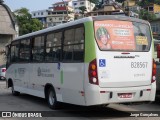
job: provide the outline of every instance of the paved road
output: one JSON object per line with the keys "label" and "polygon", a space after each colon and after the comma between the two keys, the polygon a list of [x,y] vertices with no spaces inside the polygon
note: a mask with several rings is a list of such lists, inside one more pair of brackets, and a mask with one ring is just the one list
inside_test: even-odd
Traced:
{"label": "paved road", "polygon": [[[85,107],[77,106],[66,104],[62,104],[63,107],[58,111],[56,111],[49,109],[45,100],[40,98],[24,94],[23,94],[19,96],[13,96],[11,95],[11,91],[5,87],[5,82],[1,81],[0,82],[0,111],[37,111],[51,111],[52,113],[51,112],[52,116],[54,113],[55,117],[41,118],[42,120],[48,120],[52,119],[61,120],[76,120],[74,119],[78,120],[85,119],[83,120],[101,119],[106,120],[104,119],[121,120],[159,120],[160,118],[154,117],[156,118],[149,118],[139,117],[135,118],[133,117],[129,117],[129,115],[133,112],[128,112],[131,111],[150,111],[148,110],[155,111],[160,111],[160,104],[159,102],[155,102],[151,104],[133,105],[127,105],[111,104],[107,107]],[[2,119],[3,120],[14,119],[12,118],[0,118],[0,120]],[[23,118],[13,118],[16,120],[20,120]],[[118,114],[121,117],[117,117]],[[40,118],[36,118],[39,119],[41,119]],[[95,117],[92,116],[97,116]],[[128,116],[126,117],[123,116]]]}

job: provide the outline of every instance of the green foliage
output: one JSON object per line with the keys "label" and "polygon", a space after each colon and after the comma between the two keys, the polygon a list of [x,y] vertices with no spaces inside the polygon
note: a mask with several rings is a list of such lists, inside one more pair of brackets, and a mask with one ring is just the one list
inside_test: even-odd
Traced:
{"label": "green foliage", "polygon": [[144,7],[150,4],[150,3],[159,4],[160,6],[160,0],[143,0],[137,3],[137,4],[142,7]]}
{"label": "green foliage", "polygon": [[160,5],[160,0],[155,0],[155,3]]}
{"label": "green foliage", "polygon": [[115,1],[121,3],[125,1],[126,0],[117,0]]}
{"label": "green foliage", "polygon": [[36,31],[43,29],[41,28],[43,27],[41,22],[37,19],[32,19],[31,14],[30,14],[28,9],[24,8],[20,8],[22,9],[15,10],[14,13],[19,26],[19,34],[22,35]]}
{"label": "green foliage", "polygon": [[140,11],[139,14],[140,19],[142,19],[146,20],[151,21],[156,19],[156,15],[148,12],[148,11],[143,9],[143,10]]}
{"label": "green foliage", "polygon": [[82,7],[79,7],[80,12],[83,16],[86,10],[87,12],[87,8],[84,6],[80,6]]}
{"label": "green foliage", "polygon": [[142,7],[148,6],[151,2],[149,1],[151,0],[143,0],[137,3],[137,4]]}
{"label": "green foliage", "polygon": [[101,1],[101,2],[98,0],[90,0],[91,2],[95,4],[95,6],[94,10],[101,9],[103,6],[103,2],[104,0]]}
{"label": "green foliage", "polygon": [[99,0],[88,0],[91,2],[95,4],[98,4],[99,2]]}

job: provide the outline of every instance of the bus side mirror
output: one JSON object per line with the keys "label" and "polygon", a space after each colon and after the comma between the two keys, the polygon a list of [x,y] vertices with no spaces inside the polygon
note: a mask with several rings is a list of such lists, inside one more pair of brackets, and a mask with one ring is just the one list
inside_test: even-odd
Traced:
{"label": "bus side mirror", "polygon": [[160,44],[157,44],[157,58],[160,58]]}

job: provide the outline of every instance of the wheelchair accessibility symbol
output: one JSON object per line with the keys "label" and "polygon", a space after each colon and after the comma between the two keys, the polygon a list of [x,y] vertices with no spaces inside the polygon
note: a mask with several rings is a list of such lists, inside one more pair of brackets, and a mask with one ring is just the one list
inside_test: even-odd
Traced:
{"label": "wheelchair accessibility symbol", "polygon": [[106,60],[104,59],[99,59],[99,67],[106,67]]}

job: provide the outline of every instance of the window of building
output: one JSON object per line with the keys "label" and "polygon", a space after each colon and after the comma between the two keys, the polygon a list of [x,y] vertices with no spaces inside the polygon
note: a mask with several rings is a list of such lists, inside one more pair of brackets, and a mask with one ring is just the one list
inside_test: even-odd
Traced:
{"label": "window of building", "polygon": [[88,0],[88,6],[92,5],[91,4]]}
{"label": "window of building", "polygon": [[49,18],[50,21],[52,21],[52,18]]}
{"label": "window of building", "polygon": [[41,12],[41,15],[43,15],[43,12]]}
{"label": "window of building", "polygon": [[153,11],[153,7],[149,7],[149,11]]}
{"label": "window of building", "polygon": [[80,5],[84,5],[84,2],[80,2]]}
{"label": "window of building", "polygon": [[48,27],[52,27],[52,23],[48,23],[48,25],[47,23]]}
{"label": "window of building", "polygon": [[64,36],[64,40],[63,55],[63,61],[66,62],[78,62],[83,61],[84,55],[84,29],[83,27],[79,27],[74,29],[69,29],[65,31]]}
{"label": "window of building", "polygon": [[45,61],[50,62],[56,62],[60,60],[61,52],[61,45],[62,33],[60,32],[56,33],[51,33],[47,35],[46,46],[46,50]]}
{"label": "window of building", "polygon": [[78,5],[76,4],[78,3],[74,3],[74,6]]}
{"label": "window of building", "polygon": [[32,56],[32,60],[38,62],[42,62],[44,59],[43,60],[44,56],[44,36],[37,36],[39,37],[35,37],[33,40]]}
{"label": "window of building", "polygon": [[96,13],[94,14],[93,15],[93,16],[97,16],[97,13]]}
{"label": "window of building", "polygon": [[59,18],[59,20],[62,20],[62,18]]}
{"label": "window of building", "polygon": [[159,25],[160,24],[151,24],[152,31],[158,33],[159,33],[160,30]]}
{"label": "window of building", "polygon": [[20,51],[19,55],[19,58],[21,62],[28,62],[30,59],[30,39],[26,40],[22,40],[20,43],[20,48],[19,53]]}
{"label": "window of building", "polygon": [[93,4],[91,4],[91,7],[93,7]]}
{"label": "window of building", "polygon": [[34,13],[34,16],[36,16],[36,13]]}

